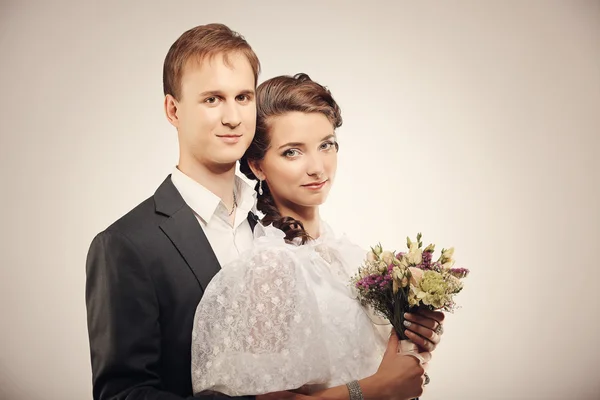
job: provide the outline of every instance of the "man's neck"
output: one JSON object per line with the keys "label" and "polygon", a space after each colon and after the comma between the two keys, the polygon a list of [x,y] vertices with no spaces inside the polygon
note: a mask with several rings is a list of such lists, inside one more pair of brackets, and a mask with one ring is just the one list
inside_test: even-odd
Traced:
{"label": "man's neck", "polygon": [[180,163],[176,166],[179,170],[200,184],[219,197],[227,207],[233,203],[233,193],[235,185],[235,163],[231,165],[223,165],[211,167],[198,163],[194,163],[186,162],[180,159]]}

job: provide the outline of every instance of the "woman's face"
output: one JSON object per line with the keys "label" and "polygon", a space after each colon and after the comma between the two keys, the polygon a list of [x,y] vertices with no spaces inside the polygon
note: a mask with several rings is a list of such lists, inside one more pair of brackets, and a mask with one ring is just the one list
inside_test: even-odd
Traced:
{"label": "woman's face", "polygon": [[263,159],[256,164],[259,170],[258,179],[266,180],[276,204],[280,207],[295,209],[299,207],[313,207],[324,203],[334,180],[337,167],[337,148],[333,125],[324,114],[317,112],[311,113],[292,112],[279,116],[270,118],[268,122],[270,129],[270,146]]}

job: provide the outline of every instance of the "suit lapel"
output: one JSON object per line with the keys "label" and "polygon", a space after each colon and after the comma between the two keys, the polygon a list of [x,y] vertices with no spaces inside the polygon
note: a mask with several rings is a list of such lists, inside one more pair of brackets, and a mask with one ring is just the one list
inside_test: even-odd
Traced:
{"label": "suit lapel", "polygon": [[154,196],[156,212],[168,217],[159,227],[171,241],[183,258],[191,270],[202,289],[205,290],[210,281],[220,269],[220,264],[204,232],[191,209],[185,202],[173,184],[169,176],[157,190]]}
{"label": "suit lapel", "polygon": [[182,207],[179,211],[174,214],[161,225],[161,229],[169,238],[189,266],[203,290],[205,290],[210,281],[220,269],[220,265],[216,256],[204,232],[198,222],[192,211],[189,207]]}
{"label": "suit lapel", "polygon": [[[218,260],[203,230],[190,207],[185,202],[173,184],[169,176],[157,190],[154,196],[156,212],[169,217],[159,226],[177,249],[193,273],[202,289],[205,290],[208,284],[221,268]],[[254,213],[249,212],[247,218],[252,231],[258,221],[258,217]]]}

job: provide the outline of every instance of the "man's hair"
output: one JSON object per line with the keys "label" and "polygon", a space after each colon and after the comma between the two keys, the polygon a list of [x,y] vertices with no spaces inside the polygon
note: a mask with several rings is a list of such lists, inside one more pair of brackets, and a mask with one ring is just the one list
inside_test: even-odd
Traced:
{"label": "man's hair", "polygon": [[183,33],[173,44],[170,48],[165,59],[163,69],[163,87],[164,95],[171,94],[175,99],[180,100],[181,90],[181,81],[184,70],[190,62],[200,63],[217,55],[222,55],[225,64],[229,65],[229,54],[243,54],[249,62],[254,73],[256,85],[260,71],[260,63],[258,58],[243,36],[222,24],[215,23],[195,27]]}

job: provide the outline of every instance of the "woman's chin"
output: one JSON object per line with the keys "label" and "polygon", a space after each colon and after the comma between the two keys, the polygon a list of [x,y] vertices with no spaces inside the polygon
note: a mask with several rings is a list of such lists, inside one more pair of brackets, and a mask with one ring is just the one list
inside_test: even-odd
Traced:
{"label": "woman's chin", "polygon": [[316,207],[320,206],[325,203],[328,196],[328,193],[315,193],[315,194],[309,197],[304,200],[302,206],[307,207]]}

